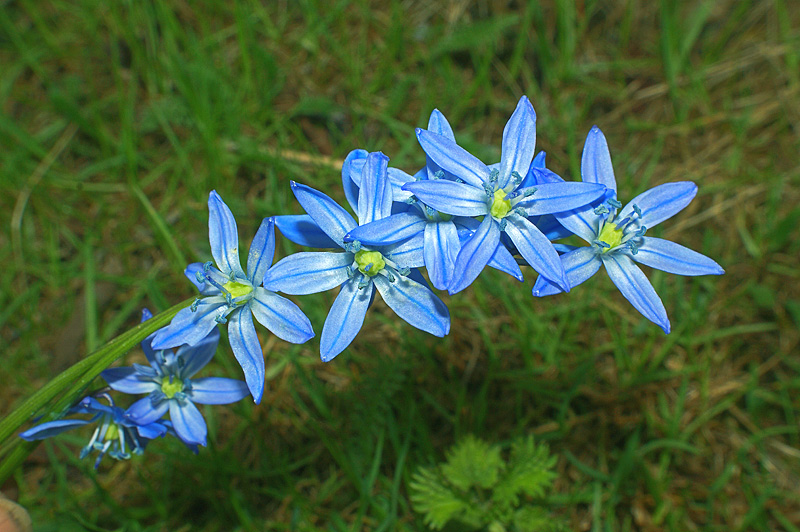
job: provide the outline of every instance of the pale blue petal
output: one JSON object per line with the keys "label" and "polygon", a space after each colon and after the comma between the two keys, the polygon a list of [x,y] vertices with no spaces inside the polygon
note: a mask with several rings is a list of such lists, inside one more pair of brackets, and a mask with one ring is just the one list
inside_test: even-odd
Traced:
{"label": "pale blue petal", "polygon": [[358,290],[358,280],[354,279],[343,284],[329,312],[322,330],[320,342],[321,358],[324,363],[330,361],[348,347],[360,330],[362,325],[374,291],[374,284],[370,281],[365,289]]}
{"label": "pale blue petal", "polygon": [[438,109],[434,109],[430,116],[427,129],[431,132],[445,137],[451,140],[455,141],[454,133],[451,126],[443,114]]}
{"label": "pale blue petal", "polygon": [[236,402],[249,395],[249,390],[245,382],[233,379],[216,377],[207,377],[191,381],[191,390],[187,391],[187,396],[192,401],[199,404],[228,404]]}
{"label": "pale blue petal", "polygon": [[170,420],[178,437],[187,444],[206,445],[207,431],[207,427],[202,415],[194,404],[190,401],[179,402],[177,401],[169,401]]}
{"label": "pale blue petal", "polygon": [[522,178],[526,176],[531,165],[535,151],[536,131],[536,116],[532,105],[526,96],[522,96],[519,101],[514,112],[505,126],[503,134],[501,159],[499,168],[499,177],[498,188],[505,188],[512,179],[512,171]]}
{"label": "pale blue petal", "polygon": [[432,292],[426,287],[405,277],[397,277],[393,283],[383,276],[379,275],[373,278],[374,283],[387,305],[401,318],[413,326],[436,336],[442,337],[449,333],[450,326],[449,312],[445,304]]}
{"label": "pale blue petal", "polygon": [[356,240],[366,245],[386,245],[396,243],[411,237],[425,230],[427,221],[415,208],[413,211],[398,213],[355,228],[343,237],[346,242]]}
{"label": "pale blue petal", "polygon": [[558,255],[551,243],[538,228],[525,218],[517,215],[511,215],[505,218],[508,222],[505,229],[506,234],[511,239],[521,255],[533,269],[553,282],[567,292],[570,288],[569,284],[565,277],[564,268]]}
{"label": "pale blue petal", "polygon": [[296,295],[303,295],[325,291],[338,286],[348,278],[347,268],[353,263],[354,257],[352,253],[338,252],[300,252],[288,256],[284,258],[267,271],[263,280],[263,287],[270,291]]}
{"label": "pale blue petal", "polygon": [[498,245],[492,257],[489,261],[487,265],[510,275],[519,281],[523,281],[523,276],[519,266],[516,260],[506,247],[502,245]]}
{"label": "pale blue petal", "polygon": [[314,221],[337,245],[341,246],[343,236],[358,225],[348,213],[327,195],[310,187],[292,181],[291,186],[297,200]]}
{"label": "pale blue petal", "polygon": [[223,273],[228,274],[232,271],[238,277],[245,277],[244,273],[241,267],[238,246],[238,235],[236,222],[230,210],[216,191],[212,191],[209,196],[208,204],[209,212],[209,238],[212,254],[216,264]]}
{"label": "pale blue petal", "polygon": [[599,233],[599,228],[602,218],[600,215],[595,214],[592,207],[554,214],[555,218],[567,229],[587,242],[592,243],[596,240]]}
{"label": "pale blue petal", "polygon": [[536,169],[545,169],[546,152],[540,151],[534,158],[528,171],[518,188],[525,188],[536,185],[537,183],[536,177],[534,171]]}
{"label": "pale blue petal", "polygon": [[132,404],[126,411],[126,414],[131,421],[138,425],[148,425],[159,420],[168,411],[170,401],[164,399],[155,401],[149,396],[141,399]]}
{"label": "pale blue petal", "polygon": [[216,318],[227,315],[230,311],[223,296],[215,296],[198,300],[194,311],[189,307],[185,308],[178,312],[169,325],[156,333],[151,345],[156,350],[161,350],[179,346],[183,344],[194,345],[204,339],[218,323]]}
{"label": "pale blue petal", "polygon": [[92,423],[97,419],[65,419],[46,422],[31,428],[19,434],[22,439],[30,441],[40,440],[58,435],[66,431]]}
{"label": "pale blue petal", "polygon": [[214,327],[210,333],[202,340],[193,346],[184,345],[178,348],[176,355],[182,358],[184,363],[180,371],[180,379],[190,378],[211,361],[216,352],[220,337],[220,331],[218,327]]}
{"label": "pale blue petal", "polygon": [[642,264],[670,273],[689,276],[708,275],[720,275],[725,272],[715,261],[699,253],[674,242],[654,237],[644,237],[642,245],[638,249],[638,253],[630,255],[634,260]]}
{"label": "pale blue petal", "polygon": [[557,183],[565,182],[563,178],[557,174],[546,168],[540,168],[531,166],[531,172],[530,172],[533,177],[533,181],[532,185],[536,186],[544,184]]}
{"label": "pale blue petal", "polygon": [[644,274],[627,255],[620,253],[607,253],[601,255],[602,260],[611,279],[626,299],[645,317],[658,325],[668,334],[670,330],[670,324],[663,304],[652,285]]}
{"label": "pale blue petal", "polygon": [[344,191],[347,200],[353,210],[357,212],[358,206],[360,176],[360,168],[357,174],[359,177],[359,181],[354,181],[350,175],[354,173],[352,167],[354,161],[362,161],[367,158],[368,152],[362,149],[357,149],[351,151],[346,157],[342,167],[341,177]]}
{"label": "pale blue petal", "polygon": [[482,187],[483,182],[488,181],[490,172],[488,168],[478,159],[459,146],[452,140],[438,134],[417,128],[417,137],[422,148],[431,159],[445,171],[475,187]]}
{"label": "pale blue petal", "polygon": [[534,194],[521,201],[514,203],[512,200],[512,205],[524,207],[529,216],[541,215],[568,211],[585,207],[594,200],[602,196],[607,188],[601,184],[577,182],[560,182],[536,185],[536,190]]}
{"label": "pale blue petal", "polygon": [[461,183],[442,179],[433,181],[425,180],[405,184],[404,189],[412,193],[423,202],[434,209],[447,214],[462,216],[478,216],[487,214],[489,211],[487,195],[483,188],[477,188],[469,184]]}
{"label": "pale blue petal", "polygon": [[[596,250],[591,247],[579,247],[565,254],[560,257],[564,267],[567,280],[571,288],[574,288],[595,274],[601,266],[602,262],[598,256]],[[533,295],[539,297],[561,293],[562,291],[557,285],[551,282],[545,277],[540,275],[536,281],[533,288]]]}
{"label": "pale blue petal", "polygon": [[280,215],[274,217],[275,223],[283,236],[293,242],[300,245],[317,248],[337,248],[341,246],[335,242],[323,231],[319,227],[310,216],[306,215]]}
{"label": "pale blue petal", "polygon": [[373,152],[368,155],[366,163],[363,169],[358,201],[358,219],[359,225],[364,225],[373,221],[388,217],[391,213],[392,201],[392,192],[387,175],[388,157],[380,152]]}
{"label": "pale blue petal", "polygon": [[265,382],[265,364],[262,349],[254,327],[251,312],[238,309],[230,315],[228,323],[228,333],[230,345],[234,355],[242,368],[249,389],[256,405],[260,402],[263,394]]}
{"label": "pale blue petal", "polygon": [[424,262],[428,275],[433,286],[440,290],[446,290],[450,284],[454,272],[455,260],[461,248],[457,229],[453,221],[443,221],[425,224],[423,250]]}
{"label": "pale blue petal", "polygon": [[574,234],[556,220],[554,215],[549,214],[530,218],[529,218],[534,225],[536,225],[549,240],[553,241],[565,238]]}
{"label": "pale blue petal", "polygon": [[666,183],[652,188],[637,196],[626,205],[618,214],[617,219],[623,219],[634,214],[633,205],[637,205],[642,212],[641,224],[649,229],[679,212],[689,204],[697,193],[697,186],[691,181]]}
{"label": "pale blue petal", "polygon": [[392,199],[394,203],[405,202],[411,198],[412,194],[409,192],[402,189],[402,188],[406,183],[415,181],[415,178],[403,171],[392,167],[387,168],[387,174],[391,187],[392,195]]}
{"label": "pale blue petal", "polygon": [[254,297],[249,303],[252,312],[258,322],[284,341],[300,344],[305,342],[314,336],[313,329],[310,322],[306,316],[294,302],[263,288],[257,287]]}
{"label": "pale blue petal", "polygon": [[262,222],[254,238],[249,251],[247,263],[247,270],[248,278],[253,285],[257,286],[261,284],[265,273],[272,263],[274,257],[275,245],[274,218],[265,218]]}
{"label": "pale blue petal", "polygon": [[148,394],[155,390],[160,389],[160,385],[157,384],[150,378],[143,376],[132,367],[123,367],[119,368],[112,368],[101,371],[101,376],[109,385],[113,389],[120,392],[130,394]]}
{"label": "pale blue petal", "polygon": [[455,263],[455,269],[452,282],[447,291],[452,295],[466,288],[479,276],[483,269],[495,253],[500,241],[500,235],[499,224],[490,216],[486,216],[470,239],[463,243]]}
{"label": "pale blue petal", "polygon": [[595,124],[590,131],[587,136],[584,147],[581,162],[581,173],[583,182],[590,183],[598,183],[604,185],[609,189],[616,193],[616,183],[610,154],[606,139],[600,129]]}
{"label": "pale blue petal", "polygon": [[418,233],[417,235],[401,243],[390,245],[380,249],[382,254],[393,261],[400,267],[416,268],[424,265],[424,233]]}

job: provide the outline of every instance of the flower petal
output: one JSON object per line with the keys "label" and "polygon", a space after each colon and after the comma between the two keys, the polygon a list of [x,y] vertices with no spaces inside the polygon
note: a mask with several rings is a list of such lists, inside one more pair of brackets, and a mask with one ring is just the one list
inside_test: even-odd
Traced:
{"label": "flower petal", "polygon": [[525,208],[529,216],[541,215],[568,211],[583,208],[594,200],[604,195],[606,187],[601,184],[574,182],[557,182],[536,185],[536,192],[527,198],[512,205]]}
{"label": "flower petal", "polygon": [[374,291],[374,286],[371,281],[366,288],[359,290],[357,280],[353,279],[343,284],[329,312],[322,330],[320,344],[321,358],[323,362],[329,362],[349,346],[361,328]]}
{"label": "flower petal", "polygon": [[254,327],[251,312],[246,309],[238,309],[231,314],[228,324],[228,334],[231,348],[235,357],[242,368],[246,382],[256,405],[260,402],[263,394],[265,381],[265,364],[262,349]]}
{"label": "flower petal", "polygon": [[592,243],[596,240],[599,233],[599,226],[602,219],[600,215],[595,214],[592,207],[587,207],[582,209],[578,209],[560,213],[554,213],[555,218],[567,229],[587,242]]}
{"label": "flower petal", "polygon": [[196,379],[191,381],[191,389],[186,395],[194,402],[200,404],[228,404],[236,402],[249,395],[249,390],[245,382],[234,379],[214,377]]}
{"label": "flower petal", "polygon": [[486,265],[510,275],[519,281],[523,281],[524,279],[521,271],[519,265],[516,260],[506,247],[502,245],[498,245],[494,254]]}
{"label": "flower petal", "polygon": [[19,434],[22,439],[29,441],[40,440],[58,435],[66,431],[92,423],[97,419],[62,419],[43,423],[33,427]]}
{"label": "flower petal", "polygon": [[345,236],[344,240],[348,242],[356,240],[366,245],[387,245],[402,241],[424,231],[427,221],[418,210],[414,210],[395,214],[355,228]]}
{"label": "flower petal", "polygon": [[373,221],[388,217],[391,213],[392,201],[392,192],[387,175],[387,171],[389,158],[380,152],[373,152],[368,155],[366,163],[363,169],[358,201],[358,219],[359,225],[364,225]]}
{"label": "flower petal", "polygon": [[212,253],[216,264],[222,272],[226,274],[233,272],[238,277],[245,277],[244,273],[241,267],[238,246],[238,235],[236,222],[230,210],[216,191],[212,191],[209,196],[208,204],[209,212],[209,240]]}
{"label": "flower petal", "polygon": [[122,367],[120,368],[110,368],[102,371],[101,376],[109,385],[113,389],[120,392],[130,394],[148,394],[160,388],[152,379],[144,378],[140,378],[140,374],[132,367]]}
{"label": "flower petal", "polygon": [[317,224],[308,214],[303,215],[280,215],[274,217],[275,223],[283,236],[293,242],[300,245],[317,248],[337,248],[341,246],[332,240]]}
{"label": "flower petal", "polygon": [[263,288],[257,287],[253,298],[249,303],[250,309],[258,322],[284,341],[300,344],[305,342],[314,336],[312,325],[306,316],[294,302]]}
{"label": "flower petal", "polygon": [[637,196],[626,205],[618,214],[617,219],[622,219],[634,213],[633,205],[637,205],[642,212],[641,224],[649,229],[679,212],[689,204],[697,193],[697,184],[685,180],[684,182],[675,182],[662,184],[648,190]]}
{"label": "flower petal", "polygon": [[590,183],[597,183],[602,184],[616,193],[616,183],[611,158],[606,139],[600,129],[595,124],[587,135],[582,155],[581,164],[581,173],[583,182]]}
{"label": "flower petal", "polygon": [[138,425],[148,425],[160,419],[167,411],[169,407],[169,400],[160,400],[154,401],[151,396],[147,396],[133,403],[126,411],[127,417],[134,423]]}
{"label": "flower petal", "polygon": [[216,352],[220,337],[220,331],[218,327],[214,327],[210,333],[202,340],[193,346],[184,345],[178,348],[176,355],[183,359],[183,365],[180,371],[180,379],[190,378],[206,365],[212,359]]}
{"label": "flower petal", "polygon": [[504,127],[499,175],[498,187],[504,189],[511,181],[513,172],[522,178],[526,176],[531,165],[535,151],[536,131],[536,115],[532,105],[526,96],[522,96],[519,101],[514,112]]}
{"label": "flower petal", "polygon": [[206,445],[207,431],[207,425],[202,415],[196,406],[190,401],[179,402],[177,401],[169,401],[170,420],[178,437],[187,444]]}
{"label": "flower petal", "polygon": [[[220,294],[220,290],[204,280],[198,280],[198,274],[203,277],[206,272],[204,270],[204,263],[199,262],[190,264],[184,269],[184,274],[195,286],[202,295],[207,296],[218,295]],[[218,272],[217,268],[210,268],[208,273],[213,275],[213,272]],[[223,284],[228,281],[226,279],[219,284]]]}
{"label": "flower petal", "polygon": [[407,183],[403,188],[416,196],[423,202],[434,209],[447,214],[463,216],[478,216],[487,214],[489,211],[487,195],[483,188],[477,188],[469,184],[461,183],[441,179],[432,181],[426,180]]}
{"label": "flower petal", "polygon": [[392,167],[387,168],[387,176],[391,185],[392,197],[394,203],[405,202],[411,198],[412,194],[409,192],[402,189],[403,185],[416,179],[403,171]]}
{"label": "flower petal", "polygon": [[363,166],[363,160],[367,158],[368,152],[362,149],[356,149],[349,152],[344,161],[341,174],[343,187],[346,198],[351,207],[354,211],[358,211],[358,204],[360,177],[360,168],[357,173],[358,177],[358,181],[353,180],[352,175],[357,172],[353,172],[353,165],[355,161],[359,161]]}
{"label": "flower petal", "polygon": [[248,280],[256,287],[262,283],[264,274],[272,264],[274,256],[275,246],[274,218],[265,218],[262,222],[251,244],[248,256],[247,265]]}
{"label": "flower petal", "polygon": [[670,324],[666,311],[660,298],[647,278],[628,256],[622,253],[607,253],[601,255],[602,260],[611,279],[626,299],[645,317],[658,325],[668,334],[670,330]]}
{"label": "flower petal", "polygon": [[421,129],[416,130],[418,140],[426,154],[439,166],[445,171],[473,186],[481,188],[483,182],[488,180],[490,173],[488,168],[479,160],[450,139],[441,135]]}
{"label": "flower petal", "polygon": [[674,242],[654,237],[643,237],[643,243],[636,254],[630,255],[633,260],[651,267],[670,273],[689,276],[708,275],[720,275],[725,272],[715,261],[699,253]]}
{"label": "flower petal", "polygon": [[451,295],[461,291],[470,285],[480,274],[495,252],[500,242],[500,235],[499,224],[490,216],[486,216],[470,239],[463,243],[460,251],[456,259],[453,278],[448,290]]}
{"label": "flower petal", "polygon": [[393,283],[383,276],[379,275],[373,278],[374,283],[387,305],[394,310],[397,315],[408,323],[417,328],[439,337],[443,337],[450,332],[450,321],[449,312],[445,304],[432,292],[426,287],[406,277],[397,277]]}
{"label": "flower petal", "polygon": [[344,235],[358,225],[353,219],[351,215],[329,197],[323,193],[310,187],[292,181],[291,186],[297,200],[314,221],[338,246],[342,246],[342,239]]}
{"label": "flower petal", "polygon": [[446,290],[452,280],[456,258],[461,248],[457,230],[453,221],[432,222],[425,225],[423,250],[424,262],[428,275],[433,286],[440,290]]}
{"label": "flower petal", "polygon": [[[564,268],[567,280],[571,288],[574,288],[595,274],[601,266],[602,262],[593,247],[580,247],[560,256]],[[532,292],[534,296],[539,297],[561,293],[562,291],[558,286],[550,281],[544,276],[539,275],[535,283]]]}
{"label": "flower petal", "polygon": [[455,141],[454,133],[451,126],[443,114],[438,109],[434,109],[431,113],[428,124],[427,129],[429,131],[436,134],[441,135],[451,140]]}
{"label": "flower petal", "polygon": [[227,315],[230,311],[223,296],[215,296],[197,300],[195,311],[190,306],[179,311],[168,326],[159,330],[153,339],[151,345],[154,350],[161,350],[179,346],[183,344],[194,345],[204,339],[217,324],[218,317]]}
{"label": "flower petal", "polygon": [[285,257],[266,272],[263,281],[263,287],[270,291],[296,295],[303,295],[325,291],[338,286],[348,278],[347,268],[354,262],[353,253],[331,252],[301,252]]}
{"label": "flower petal", "polygon": [[384,247],[380,250],[383,255],[389,258],[393,261],[400,267],[416,268],[424,265],[424,233],[421,232],[405,241]]}
{"label": "flower petal", "polygon": [[505,231],[523,257],[533,269],[553,282],[567,292],[570,288],[569,284],[565,277],[564,267],[551,243],[538,228],[525,218],[517,215],[511,215],[504,219],[508,221]]}

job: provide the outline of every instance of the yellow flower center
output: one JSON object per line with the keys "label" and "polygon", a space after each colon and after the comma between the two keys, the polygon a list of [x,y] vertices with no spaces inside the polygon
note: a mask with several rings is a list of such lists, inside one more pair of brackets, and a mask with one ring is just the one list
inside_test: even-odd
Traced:
{"label": "yellow flower center", "polygon": [[183,391],[184,386],[182,381],[178,379],[174,378],[171,381],[169,377],[163,377],[161,384],[161,389],[167,398],[172,398],[179,392]]}
{"label": "yellow flower center", "polygon": [[223,285],[223,288],[231,294],[232,298],[236,299],[249,294],[253,291],[253,287],[247,284],[242,283],[235,281],[229,281]]}
{"label": "yellow flower center", "polygon": [[381,253],[374,251],[361,250],[355,253],[355,261],[358,266],[359,271],[368,276],[373,277],[379,273],[385,266],[385,261]]}
{"label": "yellow flower center", "polygon": [[500,189],[495,191],[490,209],[490,214],[495,218],[501,219],[507,216],[512,209],[510,200],[504,199],[507,194],[504,190]]}
{"label": "yellow flower center", "polygon": [[602,252],[604,253],[620,245],[623,235],[623,231],[616,224],[610,223],[606,223],[603,227],[597,239],[609,245],[609,248],[603,248]]}
{"label": "yellow flower center", "polygon": [[105,434],[104,439],[108,441],[117,439],[119,436],[119,429],[116,423],[111,423],[108,427]]}

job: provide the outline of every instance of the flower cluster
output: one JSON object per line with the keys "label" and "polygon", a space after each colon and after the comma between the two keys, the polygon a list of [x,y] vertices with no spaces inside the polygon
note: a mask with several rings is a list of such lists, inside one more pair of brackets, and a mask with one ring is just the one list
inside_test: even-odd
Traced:
{"label": "flower cluster", "polygon": [[[426,165],[413,175],[392,167],[384,153],[355,149],[345,159],[342,170],[343,190],[355,217],[323,192],[292,180],[292,192],[307,214],[274,216],[264,220],[250,248],[246,272],[240,267],[236,224],[233,215],[215,191],[209,197],[209,237],[214,262],[188,265],[185,274],[197,287],[201,296],[154,337],[153,348],[162,349],[185,344],[194,345],[218,324],[226,323],[232,351],[241,365],[252,397],[259,403],[264,391],[264,360],[252,317],[280,338],[299,344],[314,336],[310,322],[295,304],[277,294],[302,295],[340,288],[320,333],[321,360],[330,361],[348,347],[360,330],[377,291],[392,310],[408,324],[441,338],[451,330],[448,308],[429,286],[454,294],[467,288],[488,265],[523,281],[520,265],[529,266],[539,274],[532,291],[535,297],[568,291],[592,276],[603,264],[615,285],[637,310],[668,333],[670,325],[660,298],[635,262],[682,275],[723,274],[723,270],[713,260],[672,242],[644,235],[647,229],[676,214],[690,202],[698,188],[691,182],[667,183],[639,195],[624,208],[619,201],[608,147],[601,131],[595,126],[588,134],[582,155],[580,182],[568,182],[545,167],[545,153],[535,154],[536,115],[528,98],[523,95],[503,131],[500,162],[487,165],[457,144],[452,128],[441,112],[433,110],[427,129],[417,129],[416,136],[426,156]],[[273,264],[275,226],[292,242],[324,251],[297,252]],[[575,234],[590,243],[588,247],[576,247],[553,242]],[[424,265],[427,280],[419,271]]]}
{"label": "flower cluster", "polygon": [[[266,365],[254,320],[285,341],[301,344],[315,336],[311,323],[297,305],[280,294],[301,295],[340,289],[321,329],[320,350],[322,361],[330,361],[354,342],[377,292],[398,316],[412,326],[441,338],[450,332],[449,310],[432,288],[454,295],[468,287],[488,265],[523,281],[521,264],[539,273],[531,292],[538,297],[569,291],[605,267],[613,283],[641,314],[669,333],[671,326],[660,298],[636,262],[678,275],[723,274],[722,268],[711,259],[675,243],[646,235],[646,231],[686,207],[698,191],[692,182],[666,183],[640,194],[624,207],[619,200],[609,150],[600,128],[593,127],[586,138],[581,161],[581,181],[568,182],[546,167],[544,152],[536,153],[536,114],[528,98],[523,95],[503,131],[500,162],[487,165],[459,145],[448,121],[438,109],[432,112],[427,129],[416,129],[416,136],[426,156],[426,165],[412,175],[391,166],[384,153],[354,149],[345,159],[342,170],[342,188],[353,215],[320,190],[292,181],[291,189],[306,214],[272,216],[263,220],[251,244],[245,268],[240,263],[238,230],[232,212],[214,190],[209,195],[209,239],[213,261],[189,264],[184,273],[200,292],[194,303],[142,344],[150,366],[110,369],[102,373],[112,390],[145,395],[126,411],[86,398],[73,412],[93,415],[90,420],[63,420],[46,423],[22,434],[35,440],[90,422],[102,423],[84,452],[96,449],[124,456],[128,447],[139,451],[150,437],[173,433],[190,446],[205,445],[206,425],[195,404],[229,404],[250,393],[257,404],[263,397]],[[232,379],[192,378],[213,356],[219,338],[219,324],[226,324],[230,346],[243,371],[246,384]],[[276,226],[293,243],[323,250],[294,253],[273,264]],[[577,247],[556,242],[575,234],[590,245]],[[169,412],[170,422],[160,419]]]}

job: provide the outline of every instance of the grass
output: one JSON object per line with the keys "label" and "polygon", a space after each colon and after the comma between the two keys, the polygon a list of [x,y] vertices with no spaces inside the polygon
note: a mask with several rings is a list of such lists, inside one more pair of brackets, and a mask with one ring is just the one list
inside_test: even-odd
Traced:
{"label": "grass", "polygon": [[[529,273],[524,286],[492,270],[466,292],[447,300],[453,317],[452,334],[438,341],[401,323],[378,301],[353,346],[330,364],[319,363],[317,341],[294,347],[262,334],[270,378],[263,403],[205,409],[211,432],[209,447],[196,458],[176,442],[156,441],[144,457],[93,469],[75,456],[86,435],[75,434],[41,445],[3,490],[29,508],[39,530],[277,530],[424,530],[409,504],[407,484],[416,467],[441,461],[445,450],[468,433],[498,444],[532,432],[559,456],[553,509],[579,531],[795,531],[800,529],[800,388],[799,193],[800,17],[789,1],[635,2],[365,2],[81,2],[16,0],[4,2],[0,13],[0,226],[0,341],[3,414],[79,357],[136,323],[141,306],[162,310],[193,293],[181,273],[185,262],[208,259],[205,201],[215,188],[232,207],[247,245],[263,216],[301,212],[288,187],[290,178],[324,190],[342,202],[338,163],[353,147],[384,151],[400,169],[414,170],[424,163],[413,133],[437,106],[453,124],[459,143],[486,161],[498,160],[502,127],[521,93],[530,96],[538,115],[538,147],[547,151],[549,169],[576,178],[584,136],[597,123],[608,137],[622,202],[661,182],[691,179],[701,190],[687,210],[654,231],[713,257],[728,271],[724,277],[686,278],[648,271],[671,317],[674,332],[667,336],[635,312],[602,274],[567,295],[534,300]],[[332,294],[297,299],[319,332]],[[224,348],[214,362],[216,373],[238,377],[240,369]],[[297,250],[281,240],[282,255]],[[141,361],[135,350],[125,360]]]}

